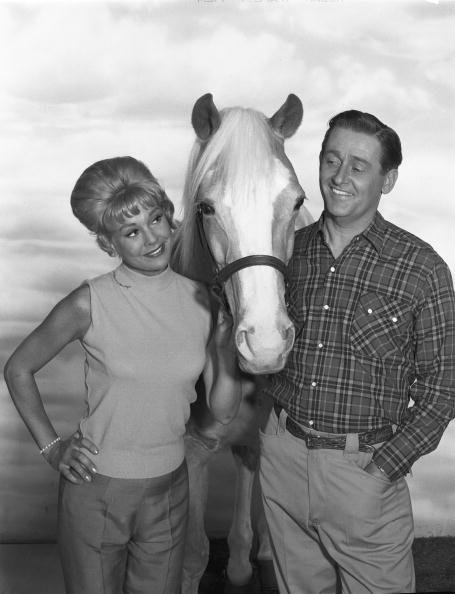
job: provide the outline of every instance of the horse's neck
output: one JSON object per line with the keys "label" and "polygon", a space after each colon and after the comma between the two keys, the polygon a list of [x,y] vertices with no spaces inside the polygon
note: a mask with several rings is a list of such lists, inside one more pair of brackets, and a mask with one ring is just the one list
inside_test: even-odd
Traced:
{"label": "horse's neck", "polygon": [[[206,283],[210,282],[214,276],[215,266],[211,256],[204,245],[202,245],[200,238],[196,232],[191,244],[186,244],[182,240],[179,229],[174,239],[174,243],[171,262],[172,268],[177,272],[194,280]],[[192,254],[185,254],[185,258],[183,258],[182,250],[190,249]]]}

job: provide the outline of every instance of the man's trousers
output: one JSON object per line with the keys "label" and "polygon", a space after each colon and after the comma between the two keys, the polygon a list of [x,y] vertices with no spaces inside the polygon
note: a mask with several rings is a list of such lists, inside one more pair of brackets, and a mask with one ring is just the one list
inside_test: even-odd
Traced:
{"label": "man's trousers", "polygon": [[[304,440],[291,435],[286,429],[286,412],[282,409],[279,418],[272,409],[266,428],[261,434],[261,455],[260,478],[266,517],[271,537],[275,568],[280,594],[333,594],[340,591],[351,594],[394,594],[415,592],[415,584],[412,549],[414,535],[412,512],[408,488],[405,479],[391,481],[370,475],[363,470],[371,459],[373,452],[359,452],[357,434],[351,434],[345,450],[327,449],[308,449]],[[317,432],[318,435],[332,435]]]}

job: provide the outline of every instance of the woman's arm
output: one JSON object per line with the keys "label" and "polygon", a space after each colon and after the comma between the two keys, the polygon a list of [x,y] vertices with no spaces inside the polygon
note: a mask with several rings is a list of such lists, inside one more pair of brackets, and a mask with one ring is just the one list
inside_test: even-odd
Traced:
{"label": "woman's arm", "polygon": [[90,311],[90,298],[89,287],[84,285],[74,291],[57,304],[46,318],[19,346],[7,362],[4,371],[5,379],[12,399],[19,413],[45,458],[53,468],[60,471],[71,482],[80,483],[84,480],[91,480],[92,474],[96,469],[93,463],[79,448],[84,448],[96,455],[98,451],[94,443],[84,438],[77,432],[65,441],[60,440],[44,408],[34,375],[60,352],[69,343],[83,337],[91,322]]}
{"label": "woman's arm", "polygon": [[217,421],[223,424],[227,424],[237,415],[242,396],[242,390],[241,373],[238,366],[235,348],[232,333],[232,318],[219,311],[218,322],[207,349],[207,357],[206,364],[203,374],[207,397],[207,403]]}

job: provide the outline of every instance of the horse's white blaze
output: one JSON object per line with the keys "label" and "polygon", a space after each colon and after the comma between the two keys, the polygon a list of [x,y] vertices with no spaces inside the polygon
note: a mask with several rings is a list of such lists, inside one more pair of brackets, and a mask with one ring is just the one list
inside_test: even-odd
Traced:
{"label": "horse's white blaze", "polygon": [[[291,343],[292,325],[287,315],[283,298],[284,286],[282,275],[276,270],[268,266],[256,266],[239,271],[231,281],[238,314],[236,339],[242,366],[250,371],[259,369],[275,371],[282,367]],[[276,255],[282,259],[286,258],[285,248],[282,254],[276,254],[273,244],[274,207],[277,197],[281,195],[291,180],[290,172],[278,158],[273,158],[261,179],[255,179],[254,186],[238,191],[227,190],[224,194],[222,201],[224,207],[230,211],[230,216],[224,219],[226,235],[230,243],[230,259],[235,259],[254,254]],[[233,224],[233,229],[227,228],[226,221]],[[289,204],[287,209],[292,212],[294,204]]]}

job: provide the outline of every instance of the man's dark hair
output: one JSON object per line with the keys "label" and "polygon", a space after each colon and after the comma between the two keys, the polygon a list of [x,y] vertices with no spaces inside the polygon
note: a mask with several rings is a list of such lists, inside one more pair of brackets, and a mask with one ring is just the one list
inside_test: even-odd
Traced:
{"label": "man's dark hair", "polygon": [[338,127],[368,134],[377,138],[381,146],[382,152],[380,160],[383,173],[386,173],[392,169],[398,168],[402,161],[401,143],[398,134],[391,128],[383,123],[377,118],[374,115],[356,110],[349,110],[340,113],[330,119],[328,128],[324,137],[319,158],[322,159],[329,136],[333,129]]}

